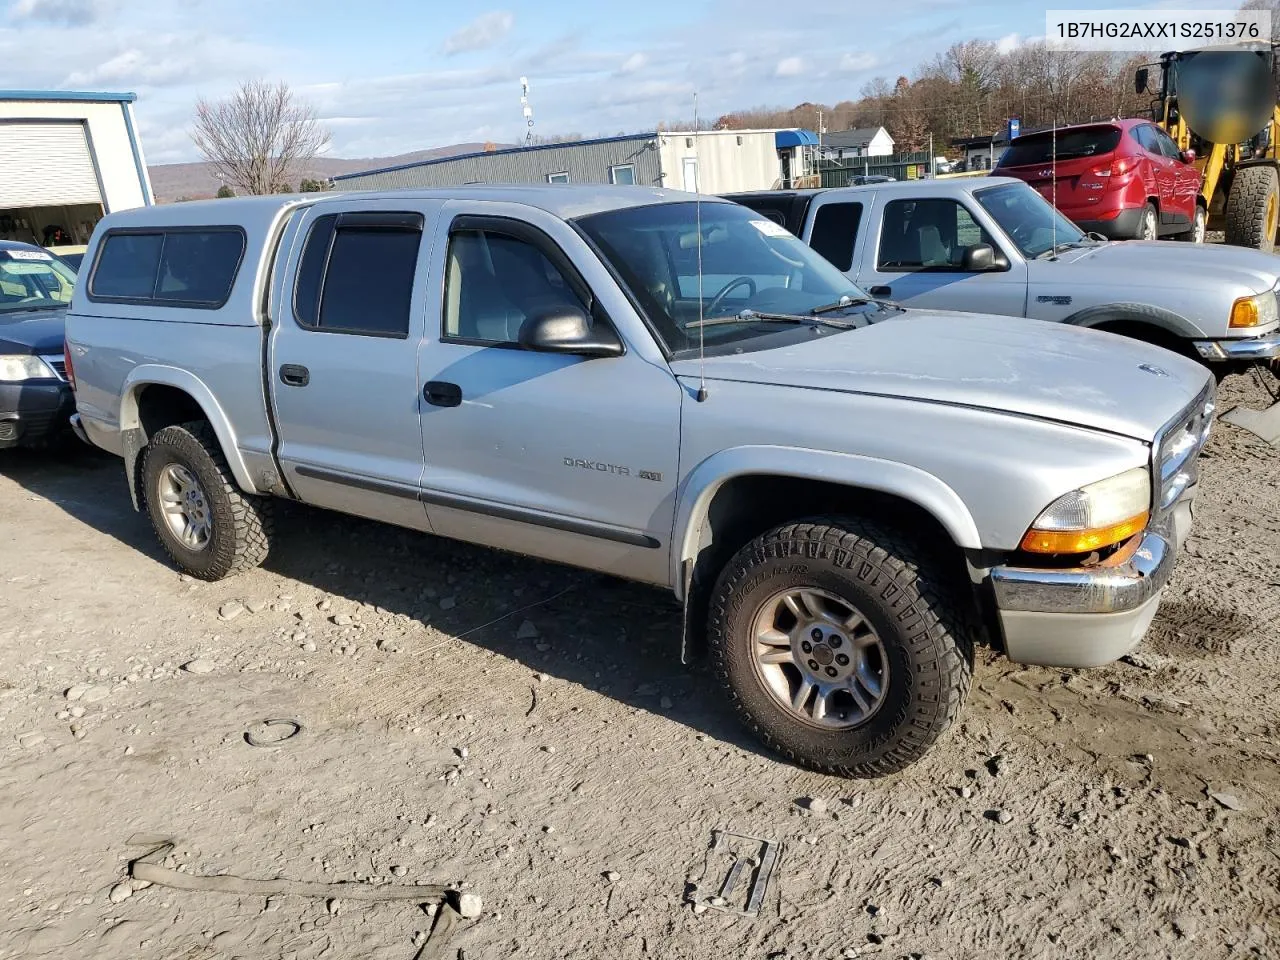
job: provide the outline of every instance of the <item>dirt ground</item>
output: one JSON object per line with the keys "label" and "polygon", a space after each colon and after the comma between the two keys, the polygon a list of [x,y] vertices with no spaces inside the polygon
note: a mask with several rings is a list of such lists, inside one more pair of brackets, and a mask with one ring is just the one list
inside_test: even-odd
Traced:
{"label": "dirt ground", "polygon": [[[413,905],[231,896],[150,886],[120,900],[135,833],[175,838],[174,861],[189,873],[318,881],[457,882],[483,897],[483,915],[456,928],[442,956],[471,958],[1280,957],[1280,451],[1221,423],[1205,452],[1197,524],[1148,641],[1132,660],[1089,672],[1025,668],[984,655],[962,721],[925,760],[894,779],[864,783],[816,776],[781,763],[742,734],[706,675],[678,664],[679,613],[663,594],[587,574],[302,508],[290,509],[267,567],[219,585],[186,580],[165,563],[145,518],[131,510],[118,461],[90,454],[0,453],[0,958],[38,959],[412,958],[431,919]],[[726,865],[706,849],[716,827],[782,842],[782,858],[757,919],[686,904],[688,885],[707,873],[695,896],[714,893]],[[266,718],[296,718],[305,730],[276,747],[251,747],[243,736]],[[1220,408],[1267,405],[1259,383],[1233,376],[1222,387]]]}

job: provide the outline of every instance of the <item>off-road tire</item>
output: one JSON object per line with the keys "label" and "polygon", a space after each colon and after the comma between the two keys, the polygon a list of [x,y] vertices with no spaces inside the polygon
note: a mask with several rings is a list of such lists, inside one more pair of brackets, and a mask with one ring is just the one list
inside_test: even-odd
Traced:
{"label": "off-road tire", "polygon": [[[268,556],[272,527],[272,499],[243,493],[238,487],[211,427],[205,420],[162,428],[150,440],[143,453],[141,488],[145,506],[158,539],[175,564],[186,573],[204,580],[215,581],[259,566]],[[204,491],[212,518],[209,543],[201,550],[191,550],[171,532],[158,503],[157,491],[160,473],[170,463],[181,464],[195,475]]]}
{"label": "off-road tire", "polygon": [[[871,778],[894,774],[921,758],[957,718],[971,683],[974,643],[978,633],[976,608],[964,585],[947,576],[941,564],[928,559],[910,537],[890,528],[857,518],[821,517],[788,524],[764,533],[741,549],[722,570],[711,599],[708,634],[712,666],[743,722],[766,745],[803,767],[844,777]],[[790,586],[814,587],[848,600],[874,626],[885,646],[889,667],[888,687],[882,705],[864,724],[850,729],[824,730],[802,721],[779,703],[761,681],[754,663],[752,625],[756,612],[769,597]]]}
{"label": "off-road tire", "polygon": [[[1280,217],[1280,177],[1272,165],[1243,167],[1235,172],[1225,208],[1225,240],[1227,244],[1257,249],[1266,252],[1274,252],[1276,224]],[[1271,223],[1268,229],[1269,210]]]}

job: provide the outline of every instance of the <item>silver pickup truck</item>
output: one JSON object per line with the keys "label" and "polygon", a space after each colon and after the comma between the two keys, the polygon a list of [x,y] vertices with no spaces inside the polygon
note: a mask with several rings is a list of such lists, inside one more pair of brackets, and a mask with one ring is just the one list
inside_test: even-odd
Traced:
{"label": "silver pickup truck", "polygon": [[1003,176],[901,182],[811,191],[774,191],[729,195],[807,241],[872,296],[890,298],[906,306],[1020,316],[1106,330],[1150,342],[1210,363],[1220,375],[1252,362],[1280,358],[1280,314],[1277,309],[1280,257],[1238,247],[1160,242],[1112,242],[1087,236],[1023,181]]}
{"label": "silver pickup truck", "polygon": [[1213,418],[1213,380],[1199,364],[1128,339],[1057,325],[902,309],[869,301],[839,271],[786,231],[740,205],[651,189],[554,186],[243,199],[153,207],[109,215],[97,226],[67,321],[67,372],[76,385],[78,432],[123,459],[129,489],[179,568],[212,580],[261,564],[271,547],[273,499],[281,497],[670,588],[685,609],[685,654],[706,656],[745,722],[780,753],[813,768],[863,777],[893,773],[921,756],[956,717],[971,681],[974,643],[988,643],[1019,662],[1088,667],[1120,657],[1144,636],[1191,521],[1197,456]]}

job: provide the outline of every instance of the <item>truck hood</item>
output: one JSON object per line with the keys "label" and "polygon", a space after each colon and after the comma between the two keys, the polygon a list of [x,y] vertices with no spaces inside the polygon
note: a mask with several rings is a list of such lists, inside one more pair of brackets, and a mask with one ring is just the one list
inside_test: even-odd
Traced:
{"label": "truck hood", "polygon": [[[1210,374],[1199,364],[1165,350],[1115,335],[1040,321],[966,313],[907,310],[897,318],[846,332],[831,331],[793,345],[732,355],[706,357],[705,378],[892,397],[981,408],[1091,428],[1147,442],[1203,390]],[[696,384],[700,366],[696,358],[673,361],[672,370],[688,384]]]}
{"label": "truck hood", "polygon": [[1254,250],[1217,244],[1195,244],[1164,241],[1114,241],[1063,252],[1056,261],[1030,261],[1035,281],[1079,279],[1082,283],[1121,280],[1127,287],[1160,289],[1165,297],[1176,296],[1176,289],[1194,286],[1225,288],[1234,284],[1233,297],[1260,293],[1275,287],[1280,278],[1280,258]]}
{"label": "truck hood", "polygon": [[0,354],[62,353],[66,309],[23,312],[0,312]]}

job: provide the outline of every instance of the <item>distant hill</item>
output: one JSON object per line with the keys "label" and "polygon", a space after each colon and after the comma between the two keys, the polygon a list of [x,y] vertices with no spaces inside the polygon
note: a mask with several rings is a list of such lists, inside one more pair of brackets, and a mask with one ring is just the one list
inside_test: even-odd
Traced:
{"label": "distant hill", "polygon": [[[198,199],[213,197],[222,184],[210,174],[208,163],[203,162],[151,165],[148,169],[156,201],[162,203],[175,201],[181,198]],[[483,151],[485,145],[482,141],[452,145],[402,154],[397,156],[359,159],[318,158],[310,164],[309,176],[319,179],[366,170]],[[511,144],[497,144],[498,149],[506,148]]]}

